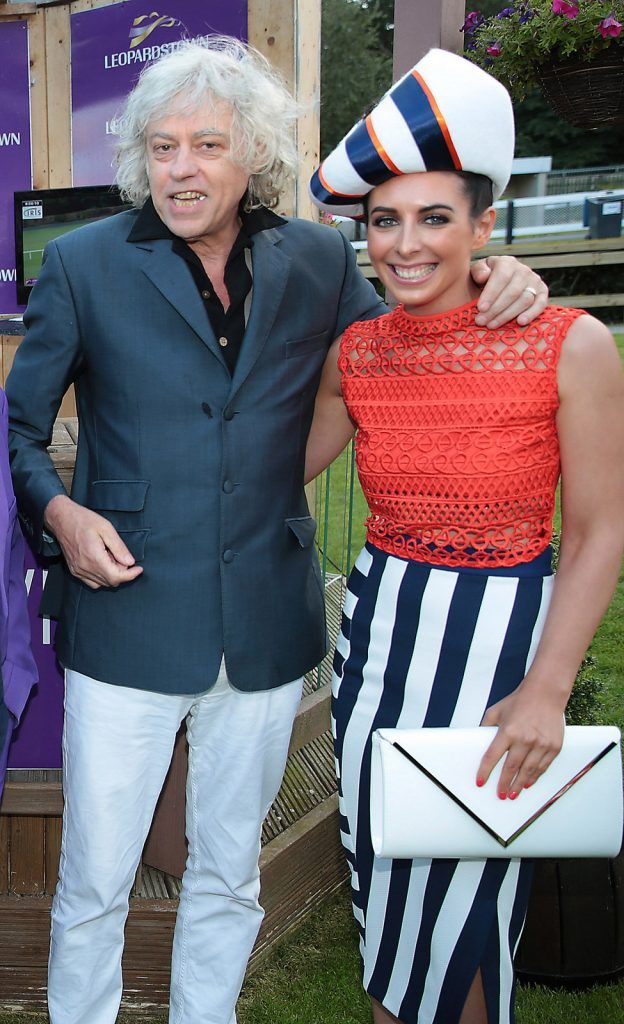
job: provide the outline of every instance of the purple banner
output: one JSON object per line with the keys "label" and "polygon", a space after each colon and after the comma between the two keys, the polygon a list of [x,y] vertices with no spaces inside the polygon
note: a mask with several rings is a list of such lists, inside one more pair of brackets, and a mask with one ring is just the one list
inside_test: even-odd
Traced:
{"label": "purple banner", "polygon": [[39,681],[30,696],[18,728],[15,732],[9,751],[8,767],[15,769],[47,769],[60,768],[62,763],[61,743],[62,739],[64,686],[62,671],[56,659],[52,645],[56,624],[46,617],[42,618],[38,613],[43,587],[47,574],[46,563],[32,552],[26,544],[25,574],[32,639],[32,648],[39,674]]}
{"label": "purple banner", "polygon": [[245,40],[247,36],[247,0],[165,0],[166,4],[158,13],[141,0],[127,2],[71,15],[72,154],[74,186],[112,183],[114,176],[114,153],[111,123],[144,66],[174,48],[182,38],[199,38],[214,34],[230,35]]}
{"label": "purple banner", "polygon": [[7,22],[3,20],[0,24],[0,181],[2,185],[0,193],[0,313],[20,312],[25,308],[17,303],[13,207],[13,193],[17,190],[30,189],[32,184],[30,127],[28,30],[26,22]]}

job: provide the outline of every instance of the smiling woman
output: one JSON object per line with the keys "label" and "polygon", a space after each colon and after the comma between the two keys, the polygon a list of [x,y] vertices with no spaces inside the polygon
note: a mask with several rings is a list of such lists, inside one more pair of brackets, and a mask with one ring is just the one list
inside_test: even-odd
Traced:
{"label": "smiling woman", "polygon": [[494,225],[495,211],[489,204],[474,217],[464,180],[452,172],[431,172],[427,174],[404,175],[392,178],[375,188],[370,195],[368,205],[368,252],[381,281],[405,307],[407,312],[415,312],[416,306],[420,315],[433,314],[459,306],[477,297],[480,292],[467,271],[470,255],[484,246],[489,238]]}
{"label": "smiling woman", "polygon": [[[514,1019],[513,953],[521,934],[532,867],[520,860],[387,859],[374,856],[370,827],[371,736],[377,728],[497,726],[496,734],[470,782],[483,787],[497,762],[503,762],[496,789],[499,799],[517,800],[549,766],[561,748],[565,707],[579,663],[615,586],[623,544],[624,458],[623,386],[617,353],[607,329],[581,311],[547,307],[526,329],[515,324],[489,330],[477,322],[477,294],[470,272],[471,254],[488,239],[495,219],[490,197],[502,193],[512,165],[513,118],[508,96],[496,81],[460,57],[432,50],[332,152],[312,179],[312,193],[321,208],[367,216],[369,254],[378,276],[399,303],[391,313],[349,327],[330,349],[319,389],[308,447],[307,476],[317,474],[356,432],[356,466],[369,508],[366,543],[351,574],[334,664],[333,719],[342,818],[341,833],[352,875],[354,914],[360,930],[364,986],[372,1000],[375,1024],[511,1024]],[[561,553],[556,581],[552,574],[549,545],[559,472],[563,481]]]}

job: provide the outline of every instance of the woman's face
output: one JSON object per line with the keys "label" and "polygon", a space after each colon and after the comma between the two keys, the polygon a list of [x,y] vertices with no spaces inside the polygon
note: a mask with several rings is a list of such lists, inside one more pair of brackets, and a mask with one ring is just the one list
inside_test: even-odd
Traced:
{"label": "woman's face", "polygon": [[424,172],[397,176],[373,189],[369,196],[368,209],[368,252],[379,278],[397,300],[405,305],[406,311],[420,315],[435,314],[458,307],[472,300],[480,292],[471,280],[469,268],[472,253],[482,247],[490,236],[495,217],[492,207],[473,220],[470,215],[470,202],[464,191],[462,180],[454,172]]}

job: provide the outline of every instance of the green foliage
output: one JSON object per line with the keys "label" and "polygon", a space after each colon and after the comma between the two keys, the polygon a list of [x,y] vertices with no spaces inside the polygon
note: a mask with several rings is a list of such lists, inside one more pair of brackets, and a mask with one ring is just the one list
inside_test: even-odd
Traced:
{"label": "green foliage", "polygon": [[[598,676],[598,664],[596,658],[588,652],[583,659],[576,676],[565,714],[567,724],[574,725],[593,725],[600,723],[600,695],[604,688],[601,680]],[[553,530],[552,541],[552,567],[555,572],[558,565],[560,545],[560,535]]]}
{"label": "green foliage", "polygon": [[392,84],[392,23],[393,3],[388,0],[370,0],[366,3],[359,0],[323,0],[322,11],[321,104],[321,156],[325,157],[363,114]]}
{"label": "green foliage", "polygon": [[578,0],[567,5],[573,13],[569,16],[553,11],[553,0],[517,0],[517,2],[484,19],[477,19],[469,15],[465,26],[466,36],[466,56],[498,78],[509,90],[514,99],[521,101],[536,82],[536,70],[554,60],[576,59],[590,60],[606,49],[624,45],[624,34],[603,37],[599,28],[606,18],[613,16],[619,24],[624,23],[624,0],[612,0],[607,7],[603,0]]}
{"label": "green foliage", "polygon": [[593,656],[588,654],[584,658],[579,669],[566,710],[566,722],[571,725],[593,725],[598,724],[600,707],[599,696],[603,689],[603,684],[596,674],[597,670],[597,661]]}

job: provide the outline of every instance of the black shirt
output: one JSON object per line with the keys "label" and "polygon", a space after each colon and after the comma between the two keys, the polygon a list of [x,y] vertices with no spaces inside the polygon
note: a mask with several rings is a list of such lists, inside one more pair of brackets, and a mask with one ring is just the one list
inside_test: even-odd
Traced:
{"label": "black shirt", "polygon": [[229,371],[233,374],[245,333],[245,302],[252,288],[251,260],[245,258],[245,250],[252,251],[254,233],[283,224],[287,222],[264,206],[240,214],[241,228],[228,257],[223,278],[230,298],[230,304],[226,312],[216,293],[199,257],[184,240],[173,234],[160,218],[150,197],[141,209],[128,238],[131,242],[158,239],[171,239],[173,252],[186,261],[201,296],[212,327],[222,349]]}

